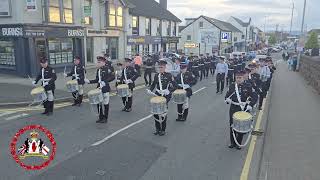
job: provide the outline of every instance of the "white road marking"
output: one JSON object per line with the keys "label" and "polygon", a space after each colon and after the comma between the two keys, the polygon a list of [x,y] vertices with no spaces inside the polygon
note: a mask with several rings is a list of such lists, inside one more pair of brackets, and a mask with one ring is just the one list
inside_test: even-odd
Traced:
{"label": "white road marking", "polygon": [[14,112],[3,112],[5,113],[0,113],[0,117],[12,114],[16,113]]}
{"label": "white road marking", "polygon": [[103,139],[92,144],[91,146],[95,146],[99,145],[113,137],[125,130],[144,121],[152,117],[154,115],[149,115],[135,122],[130,124],[125,127],[120,129],[108,136]]}
{"label": "white road marking", "polygon": [[23,113],[21,114],[20,114],[6,118],[4,119],[7,121],[13,120],[21,117],[27,116],[29,114]]}
{"label": "white road marking", "polygon": [[203,87],[199,89],[192,94],[196,94],[201,91],[207,88],[208,87]]}

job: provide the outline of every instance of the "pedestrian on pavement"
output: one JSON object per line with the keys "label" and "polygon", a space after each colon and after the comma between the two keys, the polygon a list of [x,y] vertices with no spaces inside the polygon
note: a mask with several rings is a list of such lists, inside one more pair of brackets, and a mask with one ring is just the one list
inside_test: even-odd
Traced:
{"label": "pedestrian on pavement", "polygon": [[196,78],[191,72],[187,71],[187,67],[188,67],[187,63],[184,60],[180,65],[181,73],[179,73],[175,79],[174,83],[175,89],[183,89],[185,90],[187,94],[186,93],[187,98],[184,104],[177,104],[177,108],[178,118],[177,117],[176,121],[186,121],[188,115],[189,109],[189,101],[192,95],[192,91],[191,87],[195,85],[197,82]]}
{"label": "pedestrian on pavement", "polygon": [[284,51],[283,50],[282,57],[285,62],[286,55]]}
{"label": "pedestrian on pavement", "polygon": [[140,77],[141,75],[141,67],[143,63],[142,60],[141,56],[137,53],[134,59],[134,66],[139,75]]}
{"label": "pedestrian on pavement", "polygon": [[292,71],[293,60],[292,57],[290,57],[287,63],[288,65],[288,70],[291,71]]}
{"label": "pedestrian on pavement", "polygon": [[252,86],[248,83],[244,83],[244,77],[243,77],[245,73],[244,71],[240,71],[236,72],[236,78],[235,83],[231,84],[229,89],[225,97],[225,101],[227,104],[231,104],[230,106],[229,113],[230,137],[230,143],[229,148],[235,148],[239,150],[242,148],[236,144],[233,135],[233,131],[235,134],[236,139],[238,143],[238,144],[242,144],[243,134],[238,132],[234,131],[232,127],[233,121],[233,114],[239,111],[243,111],[250,112],[256,103],[257,102],[257,98],[256,94],[252,92]]}
{"label": "pedestrian on pavement", "polygon": [[224,84],[226,77],[227,79],[228,70],[228,66],[225,62],[224,57],[220,57],[220,60],[216,67],[216,72],[215,70],[216,75],[216,79],[217,89],[216,93],[219,93],[219,91],[222,95],[224,88]]}
{"label": "pedestrian on pavement", "polygon": [[[152,58],[150,58],[152,57],[148,55],[147,59],[145,63],[145,69],[144,74],[145,86],[151,86],[152,82],[152,74],[154,67],[154,62]],[[147,80],[149,79],[149,81]],[[147,78],[148,76],[148,79]]]}
{"label": "pedestrian on pavement", "polygon": [[57,78],[56,74],[54,69],[48,65],[48,61],[45,57],[41,58],[40,63],[41,67],[40,72],[36,78],[32,83],[34,85],[36,85],[40,79],[41,80],[42,85],[45,90],[45,91],[47,98],[43,103],[45,110],[42,114],[47,115],[49,116],[53,114],[54,104],[54,96],[55,86],[55,82]]}
{"label": "pedestrian on pavement", "polygon": [[83,98],[83,92],[84,94],[83,85],[85,84],[84,79],[85,79],[85,75],[86,71],[84,66],[81,63],[80,57],[78,56],[77,55],[74,59],[74,65],[70,72],[68,74],[64,73],[64,77],[68,77],[72,76],[72,80],[77,80],[78,85],[77,85],[78,87],[76,92],[72,92],[72,96],[74,97],[74,102],[72,105],[72,106],[76,106],[76,105],[80,106],[82,102]]}
{"label": "pedestrian on pavement", "polygon": [[109,83],[113,81],[115,77],[114,69],[106,64],[107,60],[103,57],[98,55],[97,60],[97,67],[96,78],[92,80],[86,79],[85,80],[86,83],[91,84],[97,83],[97,88],[100,88],[102,92],[103,98],[103,99],[102,103],[97,105],[98,113],[99,113],[99,117],[96,123],[107,123],[108,119],[109,109],[110,91],[110,87]]}
{"label": "pedestrian on pavement", "polygon": [[293,56],[292,69],[294,71],[296,71],[297,67],[297,55],[295,55]]}
{"label": "pedestrian on pavement", "polygon": [[[167,106],[171,98],[172,91],[174,90],[173,83],[173,78],[171,74],[167,72],[165,72],[167,62],[165,60],[161,59],[159,62],[159,73],[155,74],[153,82],[151,86],[147,91],[150,95],[155,88],[155,93],[157,96],[161,96],[166,98]],[[161,136],[165,135],[167,116],[167,112],[161,115],[154,115],[155,121],[155,126],[156,130],[154,134],[154,135],[158,135]]]}
{"label": "pedestrian on pavement", "polygon": [[263,101],[267,94],[268,88],[268,80],[270,77],[271,73],[269,67],[268,68],[267,63],[265,59],[261,59],[260,64],[259,72],[258,73],[260,74],[260,78],[262,85],[261,83],[262,91],[262,96],[259,97],[259,110],[262,110],[262,107]]}
{"label": "pedestrian on pavement", "polygon": [[120,81],[121,84],[127,84],[129,88],[130,91],[128,96],[126,97],[122,97],[122,101],[124,106],[125,107],[121,110],[127,112],[131,112],[132,110],[133,96],[132,98],[133,90],[135,87],[135,81],[139,76],[139,75],[135,68],[131,66],[130,65],[132,61],[133,60],[129,58],[125,58],[125,61],[121,76]]}

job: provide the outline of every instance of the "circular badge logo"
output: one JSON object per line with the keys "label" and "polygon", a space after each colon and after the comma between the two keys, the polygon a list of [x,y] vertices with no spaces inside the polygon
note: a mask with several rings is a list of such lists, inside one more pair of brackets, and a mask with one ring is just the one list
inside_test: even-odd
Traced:
{"label": "circular badge logo", "polygon": [[27,170],[39,170],[47,167],[54,158],[56,153],[56,143],[52,134],[49,130],[45,128],[40,125],[28,125],[18,131],[14,136],[10,144],[10,148],[11,154],[14,160],[23,168]]}

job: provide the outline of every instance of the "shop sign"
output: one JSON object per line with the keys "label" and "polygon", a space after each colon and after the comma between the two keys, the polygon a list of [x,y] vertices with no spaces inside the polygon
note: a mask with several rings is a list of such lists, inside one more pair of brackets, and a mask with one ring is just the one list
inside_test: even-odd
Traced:
{"label": "shop sign", "polygon": [[110,30],[99,30],[87,29],[87,36],[94,37],[119,37],[120,35],[120,31]]}
{"label": "shop sign", "polygon": [[25,36],[30,37],[45,37],[45,30],[25,30],[24,32]]}
{"label": "shop sign", "polygon": [[145,37],[140,37],[142,36],[138,37],[128,37],[128,44],[144,44],[145,42]]}
{"label": "shop sign", "polygon": [[185,43],[184,46],[186,48],[195,48],[198,46],[194,43]]}
{"label": "shop sign", "polygon": [[179,37],[162,37],[162,42],[165,43],[178,43],[179,41]]}
{"label": "shop sign", "polygon": [[79,37],[80,35],[80,37],[84,36],[84,31],[79,29],[74,30],[70,29],[68,29],[67,32],[67,36],[70,37]]}
{"label": "shop sign", "polygon": [[21,27],[7,27],[9,28],[5,27],[7,28],[1,28],[1,34],[2,36],[6,36],[8,37],[10,36],[19,37],[23,36],[23,28]]}
{"label": "shop sign", "polygon": [[87,17],[92,17],[92,10],[91,6],[84,6],[84,10],[83,8],[84,12],[84,16]]}

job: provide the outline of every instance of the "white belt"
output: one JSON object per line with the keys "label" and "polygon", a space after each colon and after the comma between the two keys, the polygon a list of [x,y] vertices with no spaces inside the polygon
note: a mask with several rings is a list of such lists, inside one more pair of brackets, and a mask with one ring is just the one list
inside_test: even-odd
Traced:
{"label": "white belt", "polygon": [[47,79],[40,79],[45,82],[46,81],[50,81],[52,79],[51,78]]}
{"label": "white belt", "polygon": [[193,68],[197,68],[199,66],[192,66]]}
{"label": "white belt", "polygon": [[230,70],[235,70],[233,69],[227,69]]}
{"label": "white belt", "polygon": [[201,66],[205,64],[199,64]]}

